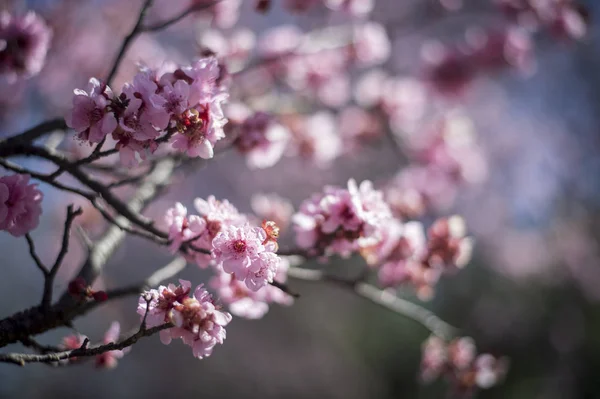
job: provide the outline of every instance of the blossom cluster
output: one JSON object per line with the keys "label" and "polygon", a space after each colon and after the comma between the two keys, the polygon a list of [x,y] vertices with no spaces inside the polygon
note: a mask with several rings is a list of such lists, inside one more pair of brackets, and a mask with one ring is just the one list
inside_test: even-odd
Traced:
{"label": "blossom cluster", "polygon": [[42,211],[41,203],[43,198],[43,194],[38,189],[36,184],[29,184],[30,177],[27,175],[11,175],[0,177],[0,230],[4,230],[16,237],[22,236],[37,227]]}
{"label": "blossom cluster", "polygon": [[582,4],[576,0],[534,1],[536,0],[496,0],[497,4],[508,16],[516,21],[530,30],[537,30],[541,28],[546,28],[552,33],[558,36],[574,39],[581,39],[587,32],[589,21],[589,10]]}
{"label": "blossom cluster", "polygon": [[155,151],[161,143],[169,141],[174,150],[185,153],[191,157],[213,158],[214,152],[214,144],[225,136],[223,127],[227,122],[221,106],[228,99],[228,92],[222,81],[222,72],[216,59],[210,57],[197,60],[190,65],[182,66],[165,66],[160,70],[144,68],[134,77],[133,82],[125,84],[120,95],[115,95],[109,86],[95,78],[90,79],[87,92],[76,88],[71,111],[66,118],[67,125],[77,131],[79,140],[89,143],[102,143],[109,134],[115,142],[115,148],[119,150],[121,162],[126,165],[134,165]]}
{"label": "blossom cluster", "polygon": [[411,164],[400,170],[394,178],[387,183],[383,189],[386,199],[395,215],[402,218],[415,218],[421,216],[430,209],[445,210],[453,204],[459,187],[464,184],[474,184],[482,181],[487,173],[487,166],[484,155],[476,140],[473,122],[461,112],[452,112],[426,126],[411,133],[404,132],[397,137],[402,140],[403,147]]}
{"label": "blossom cluster", "polygon": [[7,11],[0,11],[0,76],[5,77],[9,82],[13,82],[20,78],[24,78],[31,77],[39,73],[43,66],[50,43],[52,32],[42,18],[35,13],[31,11],[22,16],[9,14]]}
{"label": "blossom cluster", "polygon": [[166,346],[174,339],[180,339],[187,345],[191,347],[194,356],[201,359],[210,356],[214,347],[218,344],[222,344],[226,336],[225,326],[231,321],[232,317],[229,313],[221,311],[219,306],[215,304],[213,298],[202,285],[197,286],[190,298],[189,294],[192,290],[190,281],[180,280],[180,285],[176,286],[171,284],[144,292],[140,297],[137,311],[146,322],[146,326],[150,328],[162,325],[166,323],[172,323],[174,327],[160,331],[160,339]]}
{"label": "blossom cluster", "polygon": [[430,382],[441,376],[446,377],[459,393],[471,393],[475,388],[484,389],[491,388],[499,382],[507,372],[508,364],[507,360],[503,358],[497,358],[489,354],[477,354],[476,348],[472,339],[467,337],[456,338],[449,343],[438,337],[432,335],[422,346],[421,376],[424,382]]}
{"label": "blossom cluster", "polygon": [[[278,288],[270,286],[277,275],[278,282],[286,281],[284,260],[276,254],[279,228],[275,222],[264,220],[260,226],[253,226],[249,217],[241,213],[227,200],[219,201],[212,195],[206,200],[198,198],[194,202],[199,215],[188,215],[187,208],[178,203],[166,212],[165,220],[169,228],[170,249],[173,253],[186,245],[187,259],[203,268],[212,265],[217,275],[211,284],[232,308],[241,308],[241,304],[233,304],[243,298],[250,298],[252,302],[246,299],[244,303],[245,308],[252,307],[254,312],[265,314],[268,302],[287,304],[292,300]],[[247,313],[251,310],[238,310],[233,313]]]}
{"label": "blossom cluster", "polygon": [[311,251],[328,255],[336,254],[347,256],[361,249],[375,244],[380,238],[380,230],[391,218],[391,212],[383,197],[383,193],[374,189],[370,181],[364,181],[359,185],[351,178],[346,189],[328,185],[322,193],[316,194],[302,203],[298,212],[292,217],[296,233],[296,242],[300,248]]}
{"label": "blossom cluster", "polygon": [[418,296],[423,300],[431,298],[433,294],[433,288],[444,273],[452,272],[465,266],[471,258],[472,240],[465,235],[465,224],[461,217],[455,216],[436,220],[428,230],[426,236],[421,222],[412,221],[402,224],[396,220],[385,227],[383,238],[375,247],[365,249],[362,253],[369,264],[378,268],[378,276],[380,284],[385,287],[396,287],[407,283],[414,287]]}

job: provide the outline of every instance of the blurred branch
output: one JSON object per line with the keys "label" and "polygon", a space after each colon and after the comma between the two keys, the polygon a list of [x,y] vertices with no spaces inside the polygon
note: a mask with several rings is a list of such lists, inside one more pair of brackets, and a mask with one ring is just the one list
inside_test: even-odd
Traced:
{"label": "blurred branch", "polygon": [[140,10],[138,17],[134,26],[130,33],[126,36],[122,43],[118,53],[114,61],[111,69],[107,76],[106,80],[106,84],[110,86],[115,76],[123,58],[128,49],[138,34],[142,32],[142,27],[143,21],[146,15],[148,10],[151,6],[154,0],[145,0]]}
{"label": "blurred branch", "polygon": [[154,32],[162,30],[182,20],[195,12],[212,7],[222,0],[215,0],[206,4],[197,4],[190,7],[173,17],[164,21],[159,22],[151,25],[146,26],[141,29],[144,32]]}
{"label": "blurred branch", "polygon": [[63,118],[57,118],[55,119],[49,120],[42,122],[35,126],[23,132],[0,141],[0,157],[6,157],[12,155],[18,155],[21,149],[19,148],[22,143],[30,143],[48,133],[54,131],[68,129]]}
{"label": "blurred branch", "polygon": [[288,271],[288,276],[299,280],[310,281],[320,281],[333,284],[352,291],[357,295],[398,314],[411,319],[417,322],[439,337],[448,340],[455,335],[457,329],[442,320],[432,312],[414,303],[400,298],[388,291],[379,289],[372,285],[364,282],[362,278],[352,280],[348,280],[325,274],[323,271],[298,268],[290,268]]}

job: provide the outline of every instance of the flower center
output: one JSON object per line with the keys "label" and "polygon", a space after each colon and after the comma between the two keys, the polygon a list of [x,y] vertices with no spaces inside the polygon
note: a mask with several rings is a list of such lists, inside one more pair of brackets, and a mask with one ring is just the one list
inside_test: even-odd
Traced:
{"label": "flower center", "polygon": [[246,251],[247,245],[245,241],[241,240],[236,240],[232,245],[235,252],[240,253],[242,253]]}

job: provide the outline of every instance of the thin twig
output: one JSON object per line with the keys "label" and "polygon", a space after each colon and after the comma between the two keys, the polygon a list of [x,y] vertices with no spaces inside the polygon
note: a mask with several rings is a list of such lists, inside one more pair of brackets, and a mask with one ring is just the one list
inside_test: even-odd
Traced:
{"label": "thin twig", "polygon": [[41,303],[42,309],[48,309],[52,299],[54,279],[68,251],[70,239],[71,227],[75,218],[82,214],[82,209],[78,208],[74,210],[73,205],[69,205],[67,208],[67,214],[64,226],[61,248],[53,265],[49,272],[45,277],[45,280],[43,296]]}
{"label": "thin twig", "polygon": [[29,250],[30,255],[34,261],[36,265],[41,271],[45,278],[49,273],[49,272],[47,268],[43,263],[36,253],[34,241],[29,233],[26,233],[25,236],[26,239],[28,244]]}
{"label": "thin twig", "polygon": [[145,17],[148,10],[151,6],[154,0],[144,0],[143,4],[138,15],[138,17],[134,26],[130,33],[124,39],[117,55],[114,61],[111,69],[106,79],[106,83],[110,86],[115,76],[123,58],[128,49],[133,41],[142,30],[142,25]]}
{"label": "thin twig", "polygon": [[10,363],[23,366],[27,363],[51,363],[76,357],[87,357],[99,355],[114,350],[121,350],[134,344],[140,339],[144,337],[150,336],[160,331],[173,327],[171,323],[167,323],[162,325],[147,329],[141,329],[136,333],[126,339],[119,342],[93,346],[91,347],[82,347],[77,349],[45,354],[22,354],[16,353],[0,354],[0,362]]}
{"label": "thin twig", "polygon": [[68,129],[63,118],[57,118],[42,122],[37,125],[32,127],[21,133],[12,136],[1,141],[0,142],[0,157],[6,157],[10,155],[18,155],[21,153],[20,144],[26,143],[30,143],[50,132],[58,130],[63,130]]}
{"label": "thin twig", "polygon": [[154,24],[146,26],[141,29],[144,32],[154,32],[162,30],[182,20],[193,13],[214,6],[222,0],[215,0],[210,3],[204,4],[197,4],[190,7],[173,17],[164,21],[158,22]]}
{"label": "thin twig", "polygon": [[434,334],[447,340],[456,335],[457,329],[442,320],[432,312],[414,303],[400,298],[388,291],[379,289],[373,285],[363,282],[362,278],[353,280],[346,280],[333,276],[327,275],[323,271],[298,268],[289,268],[287,277],[307,281],[320,281],[333,284],[352,291],[357,295],[398,314],[409,318],[417,322]]}

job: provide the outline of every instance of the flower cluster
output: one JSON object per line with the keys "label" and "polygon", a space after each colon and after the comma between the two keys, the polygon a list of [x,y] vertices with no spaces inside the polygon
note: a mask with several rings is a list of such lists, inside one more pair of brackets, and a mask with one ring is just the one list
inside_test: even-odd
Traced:
{"label": "flower cluster", "polygon": [[271,167],[280,160],[286,148],[290,138],[290,133],[287,128],[276,122],[274,118],[268,114],[263,112],[257,112],[244,120],[238,127],[238,134],[234,144],[239,151],[246,155],[247,163],[250,168],[264,168]]}
{"label": "flower cluster", "polygon": [[472,244],[472,240],[465,236],[465,228],[464,221],[458,215],[447,218],[438,219],[429,229],[426,237],[421,223],[415,221],[403,223],[397,220],[391,220],[380,228],[381,239],[373,246],[364,248],[361,253],[370,265],[378,268],[378,276],[380,284],[385,287],[396,287],[403,284],[409,284],[415,288],[418,296],[423,300],[431,298],[435,286],[442,274],[453,271],[464,266],[470,259]]}
{"label": "flower cluster", "polygon": [[573,39],[581,39],[587,32],[589,21],[589,12],[587,8],[576,0],[564,0],[546,1],[524,0],[496,0],[496,2],[503,11],[511,18],[531,30],[536,30],[540,28],[548,28],[552,33],[562,37],[567,37]]}
{"label": "flower cluster", "polygon": [[334,254],[348,256],[353,252],[373,245],[379,241],[381,228],[391,220],[391,211],[383,199],[383,193],[373,189],[371,182],[365,181],[358,185],[351,179],[348,183],[348,189],[331,186],[325,187],[324,192],[316,194],[302,203],[299,210],[293,217],[296,234],[296,242],[302,248],[310,251],[329,255]]}
{"label": "flower cluster", "polygon": [[277,227],[266,222],[262,227],[252,227],[248,224],[240,227],[232,226],[225,227],[214,239],[212,243],[212,253],[217,266],[227,273],[231,273],[238,281],[243,281],[250,290],[257,291],[268,284],[273,282],[280,263],[280,258],[276,255],[278,231]]}
{"label": "flower cluster", "polygon": [[213,158],[215,142],[225,137],[223,127],[227,121],[223,114],[222,105],[228,97],[227,91],[221,83],[221,70],[216,58],[202,58],[187,66],[168,68],[164,71],[158,70],[144,69],[137,74],[131,83],[126,83],[120,95],[116,96],[108,86],[94,78],[90,79],[88,92],[76,88],[71,111],[66,118],[67,125],[75,130],[82,141],[92,143],[102,142],[110,133],[115,141],[123,164],[134,165],[156,150],[161,142],[170,141],[174,149],[192,157]]}
{"label": "flower cluster", "polygon": [[50,42],[52,36],[52,32],[45,22],[36,13],[29,11],[23,16],[10,15],[7,11],[0,11],[0,76],[6,77],[9,82],[13,82],[20,77],[30,77],[38,74],[43,67]]}
{"label": "flower cluster", "polygon": [[222,344],[226,336],[225,326],[233,319],[229,313],[221,311],[214,301],[211,295],[201,285],[196,288],[192,297],[190,297],[191,285],[190,281],[180,280],[179,287],[171,284],[144,292],[140,297],[137,311],[142,318],[146,317],[146,324],[149,328],[162,325],[166,323],[172,323],[174,327],[160,331],[160,339],[166,346],[174,339],[181,339],[187,345],[191,347],[194,356],[201,359],[210,356],[214,347],[218,344]]}
{"label": "flower cluster", "polygon": [[22,236],[37,227],[42,212],[41,203],[43,195],[37,188],[37,184],[29,184],[30,177],[27,175],[0,176],[0,230],[4,230],[16,237]]}
{"label": "flower cluster", "polygon": [[[236,316],[248,319],[258,319],[264,316],[269,310],[269,304],[275,303],[282,305],[291,305],[293,302],[293,297],[285,293],[280,289],[271,285],[267,285],[257,291],[250,290],[247,285],[240,281],[230,274],[221,271],[210,280],[210,285],[218,294],[221,301],[228,305],[229,311]],[[280,283],[285,283],[287,276],[288,260],[282,256],[275,278]]]}
{"label": "flower cluster", "polygon": [[481,149],[476,140],[475,130],[472,121],[465,115],[460,112],[452,112],[424,128],[410,134],[404,133],[401,138],[412,165],[403,169],[383,189],[386,199],[396,216],[403,218],[414,218],[422,215],[430,208],[441,210],[447,209],[454,202],[459,186],[465,183],[472,184],[482,181],[487,173],[487,165]]}
{"label": "flower cluster", "polygon": [[447,378],[458,392],[470,393],[475,389],[488,389],[497,384],[507,372],[508,364],[505,358],[497,358],[489,354],[477,354],[475,344],[471,338],[463,337],[455,339],[448,343],[436,336],[431,336],[422,346],[421,376],[424,382],[430,382],[442,375]]}
{"label": "flower cluster", "polygon": [[[197,198],[194,202],[195,207],[199,215],[188,215],[187,208],[180,203],[175,204],[173,208],[168,209],[165,216],[165,221],[169,230],[170,249],[173,254],[186,242],[194,246],[209,251],[212,247],[212,241],[222,229],[225,226],[241,226],[247,223],[247,217],[242,214],[227,200],[219,201],[213,196],[209,196],[207,200]],[[201,267],[207,267],[211,260],[210,254],[195,253],[192,255],[188,255],[188,260],[196,263]]]}

